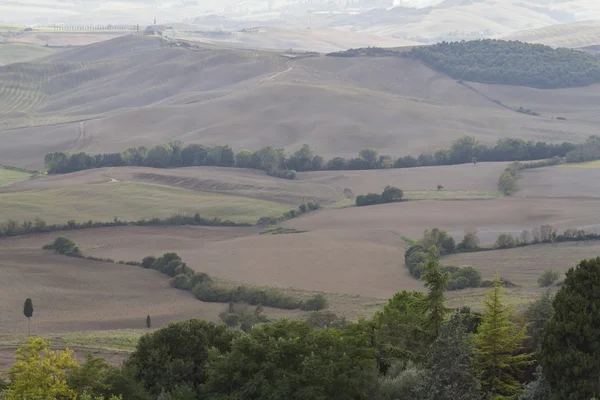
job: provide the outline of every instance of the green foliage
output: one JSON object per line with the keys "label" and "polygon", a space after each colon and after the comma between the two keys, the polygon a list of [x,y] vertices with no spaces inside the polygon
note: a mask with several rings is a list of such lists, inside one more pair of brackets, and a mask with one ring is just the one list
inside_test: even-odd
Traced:
{"label": "green foliage", "polygon": [[341,317],[330,311],[317,311],[310,313],[306,320],[313,328],[318,329],[333,328],[338,329],[342,329],[346,326],[347,322],[346,317]]}
{"label": "green foliage", "polygon": [[566,159],[568,163],[574,163],[581,162],[594,161],[600,159],[600,136],[595,135],[588,138],[585,143],[576,145],[573,150],[566,154]]}
{"label": "green foliage", "polygon": [[497,239],[495,243],[495,248],[502,249],[513,248],[517,246],[518,242],[516,238],[510,234],[500,234]]}
{"label": "green foliage", "polygon": [[254,325],[271,322],[264,314],[262,306],[258,306],[252,309],[246,304],[240,304],[230,303],[226,310],[219,314],[219,318],[230,328],[238,328],[245,332],[249,332]]}
{"label": "green foliage", "polygon": [[427,355],[427,360],[424,378],[419,390],[424,400],[477,400],[481,398],[481,385],[474,367],[473,356],[473,345],[464,322],[463,316],[458,313],[454,313],[448,322],[444,324],[437,339],[430,348]]}
{"label": "green foliage", "polygon": [[391,186],[387,185],[381,195],[374,193],[370,193],[366,195],[361,195],[357,196],[355,202],[356,206],[364,206],[403,201],[402,200],[403,196],[403,191],[396,187]]}
{"label": "green foliage", "polygon": [[170,324],[166,327],[145,335],[141,337],[135,350],[124,364],[132,370],[135,377],[153,396],[157,396],[163,391],[170,392],[181,385],[186,385],[197,391],[206,380],[207,376],[206,364],[210,349],[214,348],[219,351],[226,352],[230,351],[232,342],[239,334],[223,325],[217,325],[201,320],[194,319],[183,322]]}
{"label": "green foliage", "polygon": [[3,400],[14,400],[33,399],[40,400],[73,399],[77,393],[67,385],[67,379],[72,372],[78,368],[73,352],[67,349],[54,351],[50,350],[50,346],[43,339],[30,337],[16,352],[16,362],[10,369],[7,374],[10,379],[10,384],[3,394]]}
{"label": "green foliage", "polygon": [[407,399],[416,400],[421,399],[419,389],[425,376],[425,371],[410,361],[408,362],[395,362],[389,369],[385,375],[379,377],[379,386],[376,400],[392,400]]}
{"label": "green foliage", "polygon": [[471,251],[479,249],[480,242],[478,236],[478,232],[475,228],[470,230],[466,230],[462,241],[457,245],[457,251]]}
{"label": "green foliage", "polygon": [[99,396],[103,397],[111,392],[111,387],[107,384],[106,379],[109,373],[116,369],[103,358],[94,357],[91,353],[88,353],[84,363],[71,373],[67,380],[68,386],[74,390],[79,396],[86,394],[94,397]]}
{"label": "green foliage", "polygon": [[542,369],[539,365],[536,370],[535,376],[535,380],[527,384],[524,391],[523,395],[519,397],[519,400],[548,400],[552,399],[552,393],[550,384],[545,377],[543,373]]}
{"label": "green foliage", "polygon": [[525,328],[518,328],[510,319],[512,315],[511,309],[504,305],[502,295],[502,283],[496,275],[493,286],[484,302],[485,312],[482,322],[474,339],[476,350],[476,365],[481,378],[482,390],[494,399],[520,395],[523,390],[522,384],[516,379],[522,369],[532,364],[530,354],[522,353],[523,343],[526,338]]}
{"label": "green foliage", "polygon": [[445,297],[444,293],[446,286],[450,279],[450,275],[441,271],[438,258],[435,249],[430,249],[428,256],[425,263],[425,271],[421,278],[425,283],[425,287],[428,289],[428,293],[424,299],[424,306],[427,310],[427,314],[424,326],[428,334],[434,339],[438,336],[441,327],[449,310],[445,306]]}
{"label": "green foliage", "polygon": [[378,311],[374,316],[375,338],[381,353],[381,363],[390,366],[394,360],[413,361],[423,361],[428,341],[428,333],[423,329],[428,318],[425,306],[425,297],[424,293],[403,291],[395,294],[384,307],[382,311]]}
{"label": "green foliage", "polygon": [[552,317],[554,313],[554,309],[552,303],[553,298],[552,293],[549,289],[542,294],[540,298],[528,306],[524,313],[525,320],[527,321],[527,338],[525,342],[525,347],[530,351],[536,353],[538,360],[541,353],[541,345],[545,330],[548,322]]}
{"label": "green foliage", "polygon": [[83,257],[81,252],[75,243],[71,240],[67,238],[63,237],[57,237],[52,244],[45,245],[42,249],[49,249],[53,250],[58,253],[68,256],[77,257]]}
{"label": "green foliage", "polygon": [[281,399],[299,400],[310,399],[352,400],[369,399],[373,381],[376,355],[371,347],[368,330],[358,324],[351,324],[342,331],[334,329],[313,330],[306,322],[282,320],[273,324],[257,326],[246,335],[234,339],[229,352],[218,349],[212,350],[207,365],[208,377],[204,390],[206,397],[214,400]]}
{"label": "green foliage", "polygon": [[600,307],[600,258],[581,261],[576,268],[571,268],[566,274],[565,284],[556,295],[553,302],[554,314],[547,325],[542,342],[542,348],[541,363],[556,399],[585,399],[596,397],[600,394],[600,318],[598,311]]}
{"label": "green foliage", "polygon": [[420,60],[433,68],[449,75],[454,79],[486,83],[527,86],[544,89],[585,86],[600,82],[600,59],[596,55],[581,51],[562,48],[556,49],[543,45],[509,41],[485,39],[465,42],[444,42],[429,46],[415,46],[406,55]]}
{"label": "green foliage", "polygon": [[420,242],[421,246],[425,249],[428,249],[434,246],[437,248],[441,255],[450,254],[455,251],[455,242],[452,236],[448,232],[441,230],[437,228],[430,230],[425,229],[424,232],[423,237]]}
{"label": "green foliage", "polygon": [[538,279],[537,281],[539,286],[542,287],[547,287],[551,286],[558,281],[560,275],[558,271],[551,270],[547,270],[542,273],[542,274]]}
{"label": "green foliage", "polygon": [[34,310],[32,300],[29,298],[27,298],[24,303],[24,306],[23,313],[26,318],[30,319],[33,315]]}
{"label": "green foliage", "polygon": [[328,303],[325,297],[321,294],[316,294],[318,295],[315,295],[311,298],[305,301],[301,308],[306,311],[318,311],[326,309],[328,307]]}

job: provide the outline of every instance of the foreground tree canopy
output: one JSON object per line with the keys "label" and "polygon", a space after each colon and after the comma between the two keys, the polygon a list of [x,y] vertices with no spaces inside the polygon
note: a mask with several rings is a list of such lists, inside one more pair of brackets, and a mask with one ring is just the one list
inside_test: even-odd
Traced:
{"label": "foreground tree canopy", "polygon": [[589,85],[600,82],[600,57],[586,52],[564,48],[554,49],[546,45],[524,43],[516,41],[508,41],[488,39],[464,42],[444,42],[429,46],[417,46],[412,48],[408,55],[422,61],[429,66],[456,79],[486,83],[525,86],[545,89],[552,88],[563,88]]}

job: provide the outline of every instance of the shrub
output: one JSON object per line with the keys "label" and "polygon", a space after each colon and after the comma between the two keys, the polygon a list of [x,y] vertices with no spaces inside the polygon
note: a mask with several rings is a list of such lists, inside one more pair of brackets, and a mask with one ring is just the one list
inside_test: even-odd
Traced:
{"label": "shrub", "polygon": [[456,279],[450,280],[447,284],[446,288],[449,290],[459,290],[464,289],[468,287],[471,287],[468,279],[464,277],[461,276]]}
{"label": "shrub", "polygon": [[539,286],[542,287],[547,287],[551,286],[558,281],[560,275],[558,271],[551,270],[547,270],[542,273],[542,274],[538,279],[537,281]]}
{"label": "shrub", "polygon": [[175,288],[188,291],[192,289],[193,286],[191,284],[190,275],[180,274],[171,279],[170,281],[170,285]]}
{"label": "shrub", "polygon": [[479,247],[479,239],[477,235],[477,230],[465,230],[465,234],[463,240],[458,244],[457,249],[463,251],[468,251],[477,250]]}
{"label": "shrub", "polygon": [[381,196],[381,201],[385,203],[396,202],[398,202],[402,200],[403,196],[403,191],[397,187],[389,186],[390,185],[386,186]]}
{"label": "shrub", "polygon": [[60,254],[75,257],[83,257],[81,252],[74,242],[67,238],[63,237],[56,238],[52,244],[47,245],[43,246],[43,249],[51,249]]}
{"label": "shrub", "polygon": [[305,301],[302,307],[303,310],[308,311],[319,311],[327,308],[328,304],[326,299],[322,294],[318,294],[316,295],[310,299]]}
{"label": "shrub", "polygon": [[322,329],[332,328],[339,329],[343,329],[347,323],[345,317],[341,317],[330,311],[315,311],[308,316],[307,321],[313,328]]}
{"label": "shrub", "polygon": [[361,195],[357,196],[356,201],[355,199],[356,206],[365,206],[374,205],[382,203],[381,195],[374,193],[370,193],[366,195]]}
{"label": "shrub", "polygon": [[501,234],[497,239],[495,245],[496,248],[501,249],[511,248],[516,247],[517,243],[517,241],[513,235],[509,234]]}

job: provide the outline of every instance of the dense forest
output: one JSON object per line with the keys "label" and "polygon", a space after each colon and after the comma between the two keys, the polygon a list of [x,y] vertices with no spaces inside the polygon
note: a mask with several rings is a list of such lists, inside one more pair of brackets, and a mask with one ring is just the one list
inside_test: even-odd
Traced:
{"label": "dense forest", "polygon": [[[30,337],[16,352],[16,363],[0,381],[0,397],[4,400],[40,399],[121,400],[246,400],[279,399],[302,400],[458,400],[505,399],[533,400],[585,399],[598,398],[600,367],[600,316],[596,311],[600,306],[596,288],[600,286],[600,258],[584,260],[567,272],[565,281],[556,294],[546,291],[520,314],[506,304],[501,280],[496,276],[479,313],[466,308],[447,309],[444,289],[450,277],[442,271],[432,250],[427,256],[422,277],[426,293],[404,291],[397,293],[371,318],[348,322],[327,311],[314,312],[305,320],[287,320],[269,321],[258,307],[248,314],[232,303],[220,316],[228,324],[217,324],[196,319],[175,323],[143,335],[129,358],[119,367],[111,366],[106,360],[90,355],[80,364],[70,350],[54,350],[42,338]],[[31,318],[31,299],[26,299],[24,315]],[[150,329],[151,316],[140,316],[140,321]],[[251,325],[242,328],[240,318]]]}
{"label": "dense forest", "polygon": [[254,152],[244,149],[235,154],[230,146],[205,146],[197,144],[184,145],[184,143],[177,141],[148,148],[144,147],[132,148],[120,153],[109,153],[92,155],[82,152],[73,154],[62,152],[48,153],[45,157],[45,166],[49,174],[60,174],[95,168],[126,166],[143,166],[159,168],[173,168],[195,166],[212,166],[250,168],[264,170],[270,175],[287,179],[295,179],[297,171],[336,170],[361,170],[461,164],[482,161],[521,161],[546,159],[554,157],[564,157],[576,148],[575,144],[564,142],[560,144],[528,141],[512,138],[502,138],[493,146],[484,145],[471,136],[464,136],[452,142],[450,148],[439,148],[433,153],[423,153],[417,157],[407,156],[397,158],[387,155],[380,155],[378,150],[373,148],[361,149],[357,157],[348,159],[337,157],[327,161],[306,144],[292,154],[286,154],[284,149],[271,146],[266,146]]}
{"label": "dense forest", "polygon": [[444,42],[429,46],[415,46],[405,55],[420,60],[429,66],[458,80],[497,84],[526,86],[544,89],[585,86],[600,82],[600,57],[586,52],[564,48],[554,49],[546,45],[524,43],[516,41],[509,41],[485,39],[465,42]]}

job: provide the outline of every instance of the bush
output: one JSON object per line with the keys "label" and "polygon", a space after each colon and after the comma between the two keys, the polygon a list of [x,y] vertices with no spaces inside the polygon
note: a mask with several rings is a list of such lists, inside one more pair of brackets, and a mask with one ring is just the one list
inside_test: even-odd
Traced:
{"label": "bush", "polygon": [[302,310],[309,311],[319,311],[327,308],[328,304],[326,299],[322,294],[318,294],[316,295],[310,299],[305,301],[302,307]]}
{"label": "bush", "polygon": [[366,195],[358,195],[355,201],[356,206],[366,206],[380,204],[384,201],[382,201],[381,195],[374,193],[370,193]]}
{"label": "bush", "polygon": [[497,239],[495,245],[496,248],[501,249],[512,248],[516,247],[517,243],[517,241],[515,237],[510,234],[501,234]]}
{"label": "bush", "polygon": [[558,271],[551,270],[547,270],[542,273],[542,274],[538,279],[537,281],[539,286],[542,287],[547,287],[551,286],[558,281],[560,275]]}
{"label": "bush", "polygon": [[458,244],[457,249],[461,251],[471,251],[479,249],[479,239],[477,235],[478,234],[477,230],[465,230],[465,234],[463,240]]}
{"label": "bush", "polygon": [[73,241],[64,237],[59,237],[54,240],[54,243],[43,246],[43,249],[51,249],[60,254],[68,256],[77,257],[83,257],[83,256],[80,250]]}
{"label": "bush", "polygon": [[170,281],[170,285],[175,288],[188,291],[192,289],[192,283],[191,285],[190,275],[180,274],[171,279]]}
{"label": "bush", "polygon": [[337,329],[343,329],[347,322],[345,318],[341,317],[330,311],[315,311],[308,316],[307,321],[313,328],[322,329],[334,328]]}

